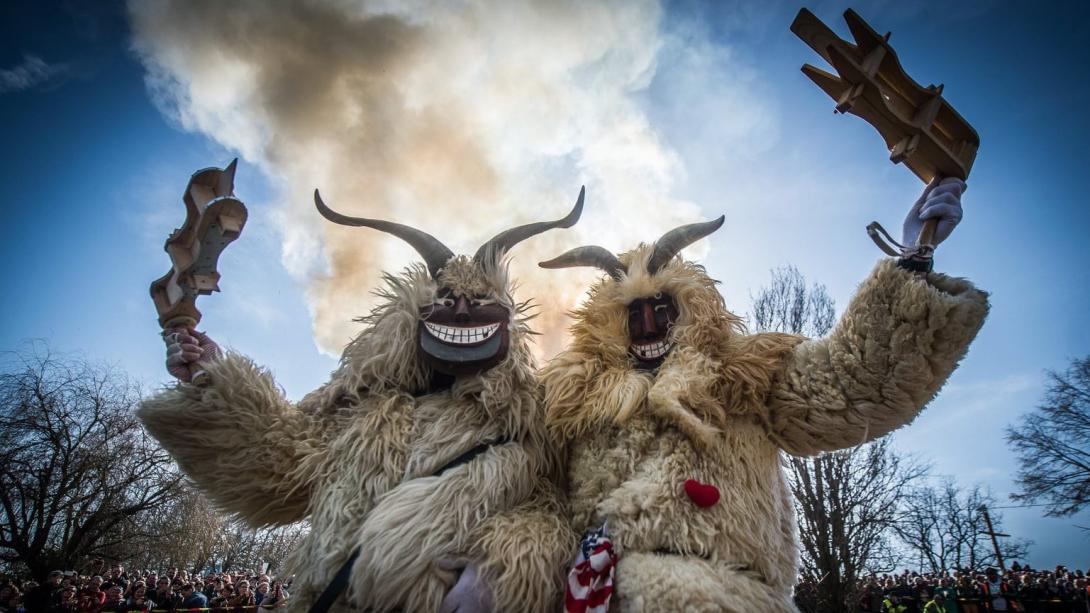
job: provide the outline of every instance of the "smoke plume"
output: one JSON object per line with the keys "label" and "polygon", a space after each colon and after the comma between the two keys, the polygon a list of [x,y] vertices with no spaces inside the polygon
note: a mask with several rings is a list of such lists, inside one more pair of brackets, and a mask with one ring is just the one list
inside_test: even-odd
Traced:
{"label": "smoke plume", "polygon": [[517,224],[560,217],[571,207],[582,183],[587,185],[586,213],[575,229],[549,232],[517,246],[512,254],[519,299],[534,298],[541,315],[535,322],[541,353],[549,356],[563,345],[567,313],[598,273],[590,271],[544,271],[535,264],[577,244],[595,243],[619,251],[701,217],[696,205],[671,199],[671,189],[684,171],[674,153],[660,141],[635,97],[653,77],[662,40],[660,7],[651,2],[367,2],[172,1],[130,3],[135,46],[146,67],[148,84],[157,103],[186,129],[201,132],[261,167],[278,189],[277,221],[282,234],[284,266],[306,285],[317,344],[335,355],[358,329],[352,318],[366,313],[381,270],[395,271],[420,258],[405,244],[378,231],[329,225],[314,212],[311,193],[317,186],[330,206],[347,214],[382,218],[412,225],[433,234],[458,253],[470,253],[497,232]]}

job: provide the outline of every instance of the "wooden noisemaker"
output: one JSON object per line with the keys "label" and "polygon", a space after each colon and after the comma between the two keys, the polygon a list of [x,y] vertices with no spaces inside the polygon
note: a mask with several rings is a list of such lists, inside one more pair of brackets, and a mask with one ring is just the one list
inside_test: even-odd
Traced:
{"label": "wooden noisemaker", "polygon": [[[225,168],[207,168],[196,172],[190,179],[183,196],[186,213],[185,222],[167,238],[164,247],[170,258],[172,266],[167,274],[151,283],[150,292],[157,311],[159,324],[164,330],[195,327],[202,317],[196,306],[196,297],[218,291],[220,275],[217,269],[219,255],[227,245],[239,237],[247,218],[247,210],[244,204],[233,196],[233,183],[237,162],[236,158]],[[208,375],[196,364],[190,364],[191,383],[204,386],[208,381]]]}
{"label": "wooden noisemaker", "polygon": [[[854,114],[871,124],[884,139],[892,162],[903,163],[927,184],[934,178],[956,177],[967,180],[979,146],[979,137],[974,128],[942,97],[943,85],[923,87],[906,74],[889,42],[890,34],[880,35],[852,9],[843,14],[855,43],[842,39],[808,10],[803,7],[790,26],[790,30],[826,60],[839,74],[834,75],[808,64],[802,65],[802,72],[836,101],[835,112]],[[928,219],[923,226],[916,245],[932,250],[937,219]]]}

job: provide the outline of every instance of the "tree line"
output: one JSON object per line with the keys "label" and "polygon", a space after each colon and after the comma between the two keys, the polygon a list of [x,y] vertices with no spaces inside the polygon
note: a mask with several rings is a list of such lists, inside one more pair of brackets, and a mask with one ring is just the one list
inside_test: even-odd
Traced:
{"label": "tree line", "polygon": [[6,571],[42,579],[52,570],[85,568],[91,559],[117,560],[144,567],[177,567],[198,570],[215,565],[225,571],[234,566],[254,566],[259,562],[279,565],[305,531],[305,525],[254,531],[219,513],[183,476],[168,454],[146,433],[133,414],[142,397],[139,388],[121,372],[80,358],[54,355],[38,343],[25,351],[5,353],[0,379],[0,565]]}

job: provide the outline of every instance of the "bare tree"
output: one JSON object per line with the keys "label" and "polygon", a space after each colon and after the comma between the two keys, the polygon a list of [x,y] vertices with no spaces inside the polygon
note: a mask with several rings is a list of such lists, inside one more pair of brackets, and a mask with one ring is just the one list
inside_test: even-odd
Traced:
{"label": "bare tree", "polygon": [[[958,569],[975,569],[998,564],[991,538],[988,534],[984,514],[984,508],[994,506],[995,498],[977,485],[967,490],[961,490],[953,479],[945,479],[938,488],[928,485],[911,489],[905,497],[902,514],[896,525],[897,537],[918,561],[921,569],[937,573]],[[1001,554],[1005,560],[1025,558],[1031,543],[1027,540],[1002,538],[999,542]],[[994,530],[1001,531],[1002,515],[993,511],[990,514]]]}
{"label": "bare tree", "polygon": [[284,562],[291,551],[295,549],[309,528],[305,523],[293,524],[286,526],[254,530],[236,523],[226,534],[225,545],[218,563],[222,570],[229,570],[233,568],[244,568],[258,570],[259,565],[268,564],[270,569],[275,570],[282,569]]}
{"label": "bare tree", "polygon": [[821,337],[828,333],[835,322],[835,302],[829,295],[825,286],[816,283],[808,287],[804,276],[793,266],[785,266],[771,271],[771,279],[769,285],[760,289],[752,301],[752,322],[757,331],[773,331],[804,335],[810,337]]}
{"label": "bare tree", "polygon": [[131,553],[126,559],[135,567],[158,568],[178,567],[197,572],[212,567],[225,571],[240,568],[259,570],[259,566],[267,563],[272,570],[282,569],[287,556],[295,549],[310,527],[305,522],[270,528],[251,528],[219,512],[196,487],[187,482],[183,484],[177,497],[159,508],[145,519],[146,530],[154,536],[144,542],[149,545]]}
{"label": "bare tree", "polygon": [[75,568],[83,556],[115,557],[137,540],[151,536],[140,523],[141,515],[166,503],[176,495],[180,478],[167,454],[144,433],[132,413],[139,400],[138,390],[121,373],[77,359],[55,357],[40,350],[7,354],[0,373],[0,558],[10,565],[22,565],[40,579],[52,568]]}
{"label": "bare tree", "polygon": [[[858,608],[857,581],[866,571],[891,569],[894,561],[888,537],[897,517],[897,507],[907,487],[917,478],[926,473],[926,468],[893,452],[885,439],[868,444],[811,458],[787,457],[791,489],[794,495],[802,552],[803,571],[817,579],[815,610],[834,612],[853,611]],[[805,278],[796,268],[789,266],[772,271],[770,284],[760,290],[753,299],[752,324],[757,331],[779,331],[814,337],[822,336],[830,330],[835,320],[835,306],[825,287],[819,284],[807,285]]]}
{"label": "bare tree", "polygon": [[174,499],[163,504],[153,513],[149,513],[143,520],[144,529],[152,535],[146,542],[147,546],[131,552],[125,559],[134,567],[159,568],[183,568],[198,572],[214,563],[217,553],[223,546],[225,519],[194,486],[186,482],[181,484],[178,495]]}
{"label": "bare tree", "polygon": [[1019,426],[1007,428],[1007,439],[1019,456],[1020,466],[1017,482],[1022,491],[1011,496],[1014,500],[1031,502],[1044,501],[1048,504],[1047,513],[1052,516],[1065,516],[1073,514],[1090,504],[1090,355],[1080,360],[1073,360],[1067,371],[1060,373],[1050,372],[1048,385],[1043,403],[1034,411],[1023,416]]}

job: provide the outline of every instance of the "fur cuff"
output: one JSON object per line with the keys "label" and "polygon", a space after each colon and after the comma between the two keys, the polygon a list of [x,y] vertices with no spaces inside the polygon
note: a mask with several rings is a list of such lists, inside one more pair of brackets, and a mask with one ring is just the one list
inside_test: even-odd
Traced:
{"label": "fur cuff", "polygon": [[564,577],[567,567],[574,558],[578,539],[552,504],[541,510],[531,510],[528,505],[518,510],[494,518],[485,528],[476,548],[481,560],[480,566],[481,578],[491,589],[496,611],[559,611],[562,607]]}

